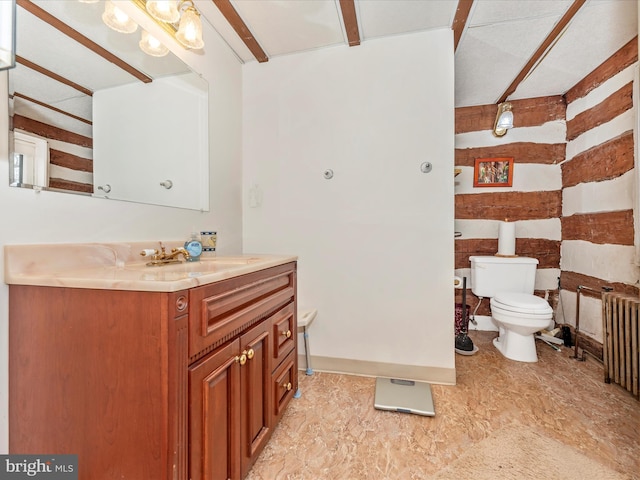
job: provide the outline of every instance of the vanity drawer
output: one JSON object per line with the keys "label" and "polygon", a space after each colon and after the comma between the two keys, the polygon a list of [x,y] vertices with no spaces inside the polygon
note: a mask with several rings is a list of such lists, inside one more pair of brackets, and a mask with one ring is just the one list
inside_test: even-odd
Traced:
{"label": "vanity drawer", "polygon": [[281,364],[274,372],[272,378],[273,408],[273,420],[272,424],[276,424],[279,420],[286,407],[296,392],[298,387],[297,381],[295,357],[295,352],[291,352]]}
{"label": "vanity drawer", "polygon": [[224,343],[256,323],[272,314],[288,304],[294,304],[296,285],[295,262],[236,277],[209,285],[195,288],[190,291],[189,335],[189,356],[192,361]]}
{"label": "vanity drawer", "polygon": [[295,304],[291,303],[274,314],[272,318],[273,342],[273,364],[274,368],[278,366],[283,359],[295,348],[296,337],[296,320],[294,316],[295,308]]}

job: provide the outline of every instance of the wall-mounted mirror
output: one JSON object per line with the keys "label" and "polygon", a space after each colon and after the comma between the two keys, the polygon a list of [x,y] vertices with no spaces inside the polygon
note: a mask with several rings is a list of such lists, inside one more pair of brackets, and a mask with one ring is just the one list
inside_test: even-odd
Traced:
{"label": "wall-mounted mirror", "polygon": [[0,2],[0,70],[11,68],[15,67],[15,31],[14,27],[15,21],[15,0]]}
{"label": "wall-mounted mirror", "polygon": [[121,33],[108,28],[101,19],[107,2],[87,3],[78,1],[18,0],[16,15],[16,67],[9,71],[10,157],[10,181],[13,186],[57,191],[208,211],[208,85],[172,53],[162,57],[149,56],[140,50],[141,28],[133,33]]}

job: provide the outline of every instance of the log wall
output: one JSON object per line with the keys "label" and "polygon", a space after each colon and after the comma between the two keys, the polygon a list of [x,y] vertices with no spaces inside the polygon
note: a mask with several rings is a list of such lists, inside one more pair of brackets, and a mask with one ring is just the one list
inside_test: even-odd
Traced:
{"label": "log wall", "polygon": [[[516,254],[539,258],[535,294],[547,295],[556,312],[556,323],[575,327],[577,286],[599,290],[605,286],[624,293],[638,295],[639,272],[637,253],[636,211],[637,207],[634,132],[636,118],[633,94],[638,57],[638,43],[636,37],[562,96],[512,101],[515,125],[504,137],[496,138],[491,133],[497,106],[489,105],[456,109],[456,166],[461,172],[455,179],[456,248],[455,267],[457,275],[470,277],[469,257],[473,255],[494,255],[497,251],[499,221],[506,219],[516,222]],[[473,171],[476,158],[514,157],[513,183],[511,187],[473,187]],[[583,345],[602,345],[601,306],[599,296],[583,288],[580,309],[580,335],[591,340]],[[467,302],[474,309],[479,300],[468,291]],[[477,315],[491,315],[486,301],[478,310]],[[591,353],[597,355],[602,350],[595,347]],[[462,300],[459,290],[455,300]]]}
{"label": "log wall", "polygon": [[633,96],[638,56],[638,45],[636,37],[566,93],[567,157],[562,164],[562,230],[560,307],[557,311],[556,321],[575,327],[578,313],[580,317],[580,334],[594,341],[584,343],[594,356],[601,355],[601,349],[587,346],[602,344],[603,334],[600,295],[582,288],[579,313],[577,309],[577,288],[581,286],[601,291],[602,287],[610,287],[622,293],[638,295],[639,273],[636,254],[637,235],[634,217],[637,206],[634,134],[636,115]]}
{"label": "log wall", "polygon": [[[72,192],[89,194],[93,192],[93,146],[91,124],[86,122],[76,120],[67,116],[41,108],[37,105],[25,105],[25,101],[17,96],[14,100],[15,112],[11,120],[12,128],[19,131],[46,139],[49,146],[49,188]],[[59,123],[66,127],[53,126]]]}
{"label": "log wall", "polygon": [[[455,179],[456,190],[455,205],[456,230],[461,236],[455,239],[455,266],[457,275],[470,277],[470,255],[494,255],[498,249],[498,231],[500,222],[507,219],[516,223],[516,254],[538,258],[539,264],[536,282],[536,293],[542,296],[547,294],[555,306],[560,265],[562,197],[561,164],[565,159],[566,144],[564,137],[565,106],[563,97],[553,96],[532,99],[512,101],[514,116],[514,127],[504,137],[498,138],[491,134],[496,113],[496,105],[488,105],[456,109],[456,141],[455,166],[462,171]],[[474,167],[476,158],[514,157],[513,182],[512,187],[473,187]],[[473,310],[478,303],[477,297],[468,290],[467,302]],[[488,302],[483,302],[477,312],[478,315],[490,316]],[[461,301],[461,292],[457,291],[457,301]]]}

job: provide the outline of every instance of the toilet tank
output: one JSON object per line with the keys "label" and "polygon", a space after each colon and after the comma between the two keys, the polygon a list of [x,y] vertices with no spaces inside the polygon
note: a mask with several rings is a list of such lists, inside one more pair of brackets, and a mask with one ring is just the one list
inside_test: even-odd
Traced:
{"label": "toilet tank", "polygon": [[497,293],[508,292],[533,294],[534,290],[536,270],[538,262],[536,258],[522,257],[473,256],[471,256],[471,290],[477,297],[494,297]]}

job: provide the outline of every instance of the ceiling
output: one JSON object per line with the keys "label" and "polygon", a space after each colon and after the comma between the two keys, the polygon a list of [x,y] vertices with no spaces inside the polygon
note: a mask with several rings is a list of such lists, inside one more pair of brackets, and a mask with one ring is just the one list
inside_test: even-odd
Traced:
{"label": "ceiling", "polygon": [[[455,107],[492,104],[500,101],[563,94],[638,34],[638,0],[193,0],[203,17],[214,27],[242,62],[267,62],[281,56],[322,48],[353,48],[384,37],[438,29],[453,29],[455,52]],[[11,94],[17,84],[16,104],[23,103],[31,109],[37,102],[87,119],[91,118],[91,99],[78,94],[77,84],[86,88],[87,94],[111,86],[185,71],[187,67],[174,56],[158,58],[142,54],[137,45],[139,36],[118,33],[106,28],[100,19],[105,3],[82,3],[76,0],[17,0],[17,34],[18,66],[11,71],[9,82]],[[100,49],[116,55],[118,63],[101,54]],[[69,35],[68,25],[76,35]]]}
{"label": "ceiling", "polygon": [[[456,43],[455,56],[455,107],[490,104],[505,100],[563,94],[638,34],[637,0],[195,0],[197,7],[243,62],[267,61],[280,56],[321,48],[362,44],[383,37],[452,27]],[[252,41],[244,42],[236,29]]]}

